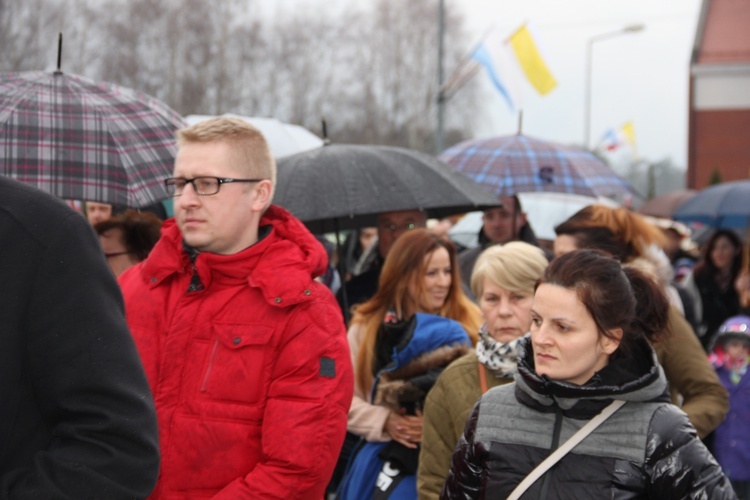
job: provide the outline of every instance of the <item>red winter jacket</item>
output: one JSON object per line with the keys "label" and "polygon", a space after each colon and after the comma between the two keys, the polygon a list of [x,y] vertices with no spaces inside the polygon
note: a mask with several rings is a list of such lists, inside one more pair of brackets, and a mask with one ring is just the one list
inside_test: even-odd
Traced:
{"label": "red winter jacket", "polygon": [[[271,206],[261,221],[261,241],[236,255],[198,254],[193,267],[174,220],[165,221],[160,239],[148,259],[119,277],[126,303],[127,320],[139,350],[153,392],[157,410],[162,458],[159,480],[151,498],[322,498],[343,442],[353,390],[353,377],[344,325],[337,303],[327,288],[312,279],[326,269],[327,258],[323,248],[299,221],[280,207]],[[195,271],[203,288],[188,292]]]}

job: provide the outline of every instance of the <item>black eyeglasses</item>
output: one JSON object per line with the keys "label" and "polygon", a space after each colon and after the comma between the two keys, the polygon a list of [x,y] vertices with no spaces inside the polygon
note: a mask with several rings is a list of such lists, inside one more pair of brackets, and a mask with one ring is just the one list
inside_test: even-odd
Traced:
{"label": "black eyeglasses", "polygon": [[387,230],[393,233],[403,230],[404,231],[409,231],[417,228],[417,224],[413,223],[406,223],[399,225],[391,223],[381,223],[379,226],[381,230],[385,231]]}
{"label": "black eyeglasses", "polygon": [[228,183],[251,182],[259,182],[266,179],[239,179],[229,178],[207,177],[197,177],[192,179],[180,178],[168,178],[164,181],[166,190],[169,196],[174,197],[181,196],[187,184],[192,184],[197,195],[202,196],[214,195],[218,193],[222,184]]}

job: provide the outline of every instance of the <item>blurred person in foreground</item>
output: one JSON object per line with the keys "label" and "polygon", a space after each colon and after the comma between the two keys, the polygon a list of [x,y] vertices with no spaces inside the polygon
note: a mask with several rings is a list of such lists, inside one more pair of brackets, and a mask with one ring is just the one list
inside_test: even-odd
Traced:
{"label": "blurred person in foreground", "polygon": [[356,268],[359,261],[377,239],[377,227],[372,226],[362,227],[350,232],[347,236],[344,243],[344,254],[343,261],[345,273],[344,282],[348,281],[354,276],[353,272]]}
{"label": "blurred person in foreground", "polygon": [[281,208],[271,204],[276,178],[275,162],[261,132],[243,120],[217,117],[179,131],[173,178],[165,180],[167,191],[174,199],[175,218],[164,222],[160,239],[146,260],[125,271],[119,278],[125,296],[127,317],[153,390],[158,415],[163,456],[154,498],[322,498],[345,434],[347,414],[352,395],[353,376],[341,313],[331,292],[313,279],[327,268],[326,251],[302,223]]}
{"label": "blurred person in foreground", "polygon": [[522,242],[510,242],[504,245],[493,246],[484,251],[477,261],[471,278],[472,290],[478,301],[485,323],[480,330],[475,352],[466,355],[449,365],[440,376],[425,401],[422,447],[420,452],[417,485],[420,499],[438,499],[450,467],[451,456],[464,430],[467,419],[475,403],[488,389],[512,382],[515,373],[520,342],[531,326],[531,309],[535,284],[541,277],[548,262],[541,248]]}
{"label": "blurred person in foreground", "polygon": [[593,250],[576,250],[553,260],[535,289],[530,336],[522,339],[515,383],[490,389],[474,407],[451,463],[442,498],[507,498],[535,468],[589,421],[615,404],[613,413],[526,489],[522,498],[692,498],[735,499],[729,480],[696,434],[685,414],[670,402],[667,381],[648,339],[666,332],[669,305],[662,288],[636,268],[624,268],[615,259]]}
{"label": "blurred person in foreground", "polygon": [[[669,267],[665,256],[660,251],[657,243],[662,235],[656,227],[648,223],[643,217],[624,208],[614,208],[601,205],[592,205],[582,209],[554,229],[557,235],[554,244],[555,255],[559,256],[574,250],[586,248],[602,251],[612,256],[627,267],[634,267],[644,272],[665,291],[670,287],[668,275]],[[698,432],[699,437],[704,438],[722,421],[728,409],[728,395],[708,363],[704,352],[693,329],[675,305],[680,300],[678,295],[669,295],[670,305],[667,327],[671,335],[656,337],[654,347],[670,385],[673,401],[685,411]]]}
{"label": "blurred person in foreground", "polygon": [[355,367],[355,392],[349,413],[348,430],[365,441],[352,458],[340,490],[340,498],[358,500],[365,498],[415,498],[419,445],[422,434],[422,407],[424,398],[445,366],[469,351],[475,340],[481,323],[481,312],[462,292],[456,264],[456,254],[453,245],[426,229],[415,229],[398,238],[385,261],[377,292],[370,300],[357,307],[348,334],[352,360]]}
{"label": "blurred person in foreground", "polygon": [[726,320],[720,327],[714,341],[709,358],[720,380],[730,394],[730,409],[727,417],[713,433],[710,446],[711,451],[731,481],[739,500],[750,500],[750,425],[750,375],[747,370],[750,363],[750,316],[735,316]]}
{"label": "blurred person in foreground", "polygon": [[0,176],[0,240],[4,242],[0,274],[8,283],[0,311],[3,322],[0,351],[0,499],[131,499],[148,497],[156,482],[159,465],[157,424],[153,400],[135,347],[125,321],[122,297],[88,222],[61,201],[28,186]]}
{"label": "blurred person in foreground", "polygon": [[517,240],[526,242],[535,246],[540,246],[538,241],[526,218],[517,196],[499,197],[500,206],[483,211],[482,226],[478,238],[478,246],[463,250],[459,255],[458,260],[465,291],[470,294],[471,290],[470,281],[474,266],[480,254],[491,245],[498,244],[504,244],[510,241]]}
{"label": "blurred person in foreground", "polygon": [[135,210],[129,210],[124,213],[94,224],[94,229],[98,235],[106,259],[115,276],[119,277],[124,271],[145,259],[159,239],[162,220],[151,212],[139,212]]}
{"label": "blurred person in foreground", "polygon": [[87,219],[92,226],[96,225],[98,223],[108,219],[114,215],[114,208],[112,204],[89,201],[85,201],[84,206],[85,214]]}

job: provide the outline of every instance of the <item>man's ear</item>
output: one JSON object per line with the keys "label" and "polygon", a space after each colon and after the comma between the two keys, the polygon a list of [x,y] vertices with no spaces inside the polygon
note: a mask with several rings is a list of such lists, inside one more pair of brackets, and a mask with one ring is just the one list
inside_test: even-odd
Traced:
{"label": "man's ear", "polygon": [[526,213],[522,212],[519,215],[520,222],[519,227],[523,227],[527,222],[527,217]]}
{"label": "man's ear", "polygon": [[253,209],[259,211],[263,211],[270,205],[272,196],[272,185],[270,180],[266,179],[261,181],[257,183],[256,190],[256,197],[253,203]]}
{"label": "man's ear", "polygon": [[604,353],[611,355],[619,347],[623,334],[623,330],[620,328],[616,328],[609,331],[610,336],[601,335],[600,340],[601,347]]}

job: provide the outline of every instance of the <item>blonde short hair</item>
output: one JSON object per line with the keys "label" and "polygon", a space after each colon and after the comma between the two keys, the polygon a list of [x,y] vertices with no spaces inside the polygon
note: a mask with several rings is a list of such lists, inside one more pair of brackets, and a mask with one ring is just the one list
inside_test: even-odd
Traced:
{"label": "blonde short hair", "polygon": [[255,178],[270,179],[274,191],[276,184],[276,163],[266,139],[256,127],[242,119],[227,117],[218,117],[199,122],[189,127],[177,131],[176,135],[178,147],[188,143],[203,143],[219,141],[225,141],[231,145],[236,154],[237,167],[249,178]]}
{"label": "blonde short hair", "polygon": [[541,277],[548,263],[543,251],[539,248],[524,242],[513,241],[502,245],[493,245],[480,254],[473,269],[470,282],[472,292],[477,300],[482,296],[484,285],[484,279],[487,278],[496,285],[510,291],[526,293],[532,293],[537,280]]}

